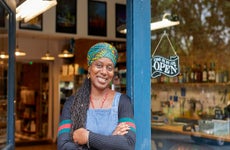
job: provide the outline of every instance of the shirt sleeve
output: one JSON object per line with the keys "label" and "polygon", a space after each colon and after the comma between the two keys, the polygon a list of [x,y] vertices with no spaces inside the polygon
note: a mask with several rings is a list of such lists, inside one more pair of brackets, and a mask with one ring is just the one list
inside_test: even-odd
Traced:
{"label": "shirt sleeve", "polygon": [[74,99],[74,96],[71,96],[65,103],[63,107],[62,112],[60,119],[58,130],[57,145],[57,149],[60,150],[80,150],[79,145],[78,145],[72,141],[72,138],[70,136],[71,128],[72,124],[70,112],[70,109]]}
{"label": "shirt sleeve", "polygon": [[133,106],[132,106],[130,98],[126,95],[122,94],[120,98],[118,110],[118,116],[119,122],[125,122],[130,125],[131,128],[128,133],[122,136],[123,135],[109,135],[109,136],[97,134],[92,132],[89,133],[89,144],[92,149],[105,150],[118,150],[116,149],[123,150],[134,150],[135,148],[136,136],[135,132],[136,132],[135,122],[134,124]]}

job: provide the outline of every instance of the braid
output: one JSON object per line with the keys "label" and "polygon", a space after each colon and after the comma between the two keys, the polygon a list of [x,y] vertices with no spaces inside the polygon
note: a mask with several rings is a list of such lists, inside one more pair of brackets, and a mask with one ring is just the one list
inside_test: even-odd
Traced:
{"label": "braid", "polygon": [[73,131],[79,128],[84,127],[85,127],[87,114],[87,111],[89,107],[89,100],[91,88],[90,85],[90,79],[86,78],[82,86],[80,87],[75,96],[73,104],[70,111],[71,113],[71,117],[72,123],[71,134],[73,134]]}

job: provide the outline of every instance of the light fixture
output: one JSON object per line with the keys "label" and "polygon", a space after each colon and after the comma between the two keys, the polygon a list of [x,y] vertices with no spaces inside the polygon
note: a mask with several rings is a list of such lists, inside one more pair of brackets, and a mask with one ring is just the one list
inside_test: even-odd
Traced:
{"label": "light fixture", "polygon": [[[160,21],[151,23],[150,26],[151,31],[160,29],[169,27],[177,25],[181,24],[180,23],[179,21],[172,21],[167,18],[166,17],[166,16],[170,16],[171,15],[167,13],[163,15],[163,19]],[[126,26],[124,25],[122,25],[118,27],[117,30],[121,33],[126,34],[127,32]]]}
{"label": "light fixture", "polygon": [[[25,56],[27,54],[25,52],[20,50],[18,44],[18,43],[16,45],[15,54],[18,58],[18,55],[20,57],[21,56]],[[18,40],[16,41],[18,42]],[[17,39],[18,39],[18,38],[17,37]]]}
{"label": "light fixture", "polygon": [[74,57],[73,49],[74,41],[73,39],[67,40],[69,39],[66,39],[66,43],[64,47],[64,51],[63,49],[62,53],[61,53],[57,56],[60,58],[70,58]]}
{"label": "light fixture", "polygon": [[0,59],[8,59],[9,57],[9,56],[6,52],[2,51],[0,53]]}
{"label": "light fixture", "polygon": [[66,48],[62,53],[58,55],[58,57],[63,58],[69,58],[74,57],[74,54],[69,52]]}
{"label": "light fixture", "polygon": [[163,15],[163,19],[160,21],[151,23],[150,27],[152,32],[152,30],[156,30],[169,27],[177,25],[181,24],[180,23],[179,21],[172,21],[166,18],[166,16],[170,16],[171,15],[167,13]]}
{"label": "light fixture", "polygon": [[[47,50],[47,51],[44,56],[41,57],[41,61],[42,60],[52,61],[56,59],[54,57],[50,55],[49,50]],[[50,49],[49,48],[49,40],[47,40],[47,49]]]}
{"label": "light fixture", "polygon": [[16,47],[15,54],[17,56],[26,56],[26,53],[22,51],[20,51],[19,46],[18,48],[18,44]]}
{"label": "light fixture", "polygon": [[51,61],[56,59],[52,56],[51,56],[49,52],[47,51],[44,56],[41,57],[42,60],[46,60]]}
{"label": "light fixture", "polygon": [[43,13],[49,9],[57,4],[57,1],[55,0],[26,0],[16,8],[16,19],[17,21],[24,20],[22,21],[27,22],[37,16]]}
{"label": "light fixture", "polygon": [[9,57],[9,56],[4,50],[4,41],[5,43],[4,38],[2,38],[2,42],[1,40],[2,44],[1,43],[2,48],[2,51],[0,51],[0,59],[8,59]]}

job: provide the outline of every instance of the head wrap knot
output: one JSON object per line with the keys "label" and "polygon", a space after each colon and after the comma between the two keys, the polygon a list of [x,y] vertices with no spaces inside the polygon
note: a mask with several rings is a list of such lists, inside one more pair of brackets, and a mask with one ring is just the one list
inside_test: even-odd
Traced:
{"label": "head wrap knot", "polygon": [[89,66],[96,60],[104,57],[109,58],[113,63],[115,67],[118,58],[118,54],[116,48],[110,44],[109,43],[101,42],[102,43],[98,43],[94,45],[90,48],[88,52],[87,59],[88,66]]}

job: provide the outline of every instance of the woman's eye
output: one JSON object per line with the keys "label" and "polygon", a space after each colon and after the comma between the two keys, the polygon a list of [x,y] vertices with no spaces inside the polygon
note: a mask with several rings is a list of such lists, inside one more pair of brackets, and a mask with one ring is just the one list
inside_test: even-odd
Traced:
{"label": "woman's eye", "polygon": [[98,68],[102,68],[102,65],[100,64],[96,64],[97,69]]}
{"label": "woman's eye", "polygon": [[113,69],[113,66],[107,66],[107,70],[110,71],[114,70]]}

